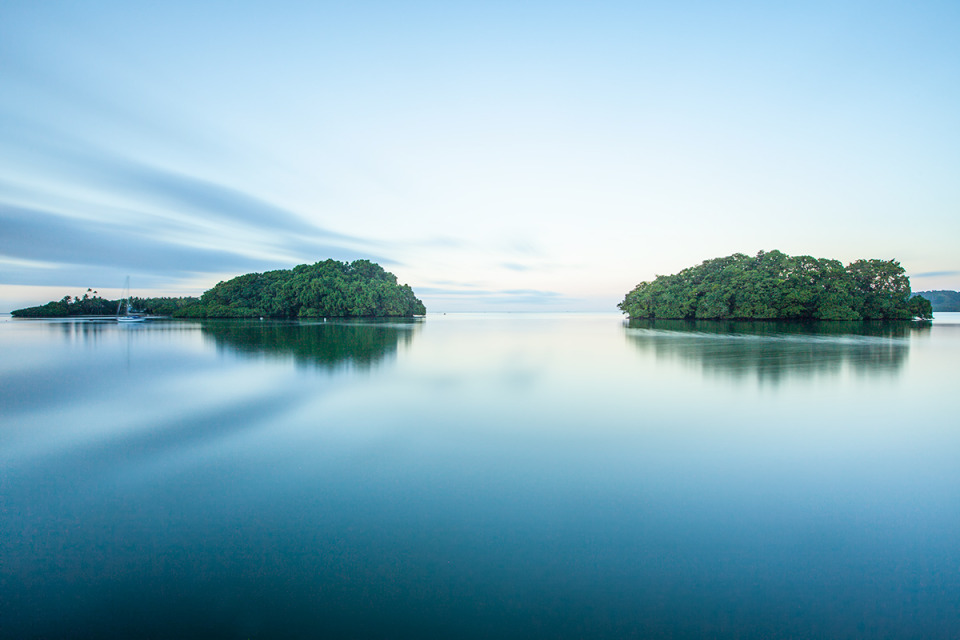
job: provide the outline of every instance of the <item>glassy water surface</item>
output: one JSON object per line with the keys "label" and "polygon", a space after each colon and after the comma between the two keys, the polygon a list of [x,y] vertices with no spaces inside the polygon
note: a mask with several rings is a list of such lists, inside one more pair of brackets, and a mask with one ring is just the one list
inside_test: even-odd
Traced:
{"label": "glassy water surface", "polygon": [[960,636],[960,436],[955,399],[960,358],[960,314],[942,314],[927,328],[832,323],[802,326],[756,323],[626,322],[614,315],[504,315],[433,316],[414,322],[155,322],[132,327],[91,321],[0,321],[0,637],[404,638],[409,637],[514,638],[954,638]]}

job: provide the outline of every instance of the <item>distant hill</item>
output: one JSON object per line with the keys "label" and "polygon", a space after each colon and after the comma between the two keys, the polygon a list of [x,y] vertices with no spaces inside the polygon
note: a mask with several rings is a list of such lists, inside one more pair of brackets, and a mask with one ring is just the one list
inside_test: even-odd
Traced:
{"label": "distant hill", "polygon": [[960,292],[948,290],[934,290],[917,292],[914,295],[923,297],[930,301],[934,312],[960,312]]}

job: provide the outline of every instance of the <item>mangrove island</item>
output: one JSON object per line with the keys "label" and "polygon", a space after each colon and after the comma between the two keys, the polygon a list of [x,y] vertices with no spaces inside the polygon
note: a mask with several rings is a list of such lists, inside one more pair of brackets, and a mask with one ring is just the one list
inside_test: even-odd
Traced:
{"label": "mangrove island", "polygon": [[356,260],[349,263],[329,259],[312,265],[303,264],[288,270],[279,270],[243,275],[218,284],[203,294],[197,304],[184,308],[174,315],[181,317],[234,318],[255,317],[290,318],[344,317],[405,317],[426,314],[426,309],[408,284],[398,285],[396,276],[370,260]]}
{"label": "mangrove island", "polygon": [[[190,318],[251,318],[262,317],[291,319],[299,318],[342,317],[407,317],[426,314],[426,309],[408,284],[398,285],[396,276],[369,260],[356,260],[349,263],[329,259],[311,265],[303,264],[290,269],[246,274],[219,283],[202,294],[201,298],[131,298],[131,307],[142,313]],[[89,288],[82,298],[68,296],[41,306],[15,310],[11,315],[15,317],[63,317],[81,315],[111,315],[117,312],[118,302],[102,298]]]}
{"label": "mangrove island", "polygon": [[932,318],[932,307],[927,299],[911,295],[909,279],[897,260],[858,260],[845,266],[838,260],[788,255],[776,250],[770,252],[760,251],[754,258],[741,253],[709,260],[673,275],[657,276],[653,281],[641,282],[617,306],[631,318],[809,320],[903,320]]}

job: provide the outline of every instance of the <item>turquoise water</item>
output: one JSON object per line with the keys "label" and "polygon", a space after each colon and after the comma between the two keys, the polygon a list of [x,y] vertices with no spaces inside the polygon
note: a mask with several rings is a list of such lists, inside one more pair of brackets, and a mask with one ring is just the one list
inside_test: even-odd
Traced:
{"label": "turquoise water", "polygon": [[0,637],[404,638],[447,637],[475,638],[952,638],[960,636],[960,423],[955,400],[960,359],[960,314],[942,314],[928,327],[825,324],[802,326],[755,323],[627,323],[616,315],[450,314],[409,322],[153,322],[129,327],[95,321],[0,321]]}

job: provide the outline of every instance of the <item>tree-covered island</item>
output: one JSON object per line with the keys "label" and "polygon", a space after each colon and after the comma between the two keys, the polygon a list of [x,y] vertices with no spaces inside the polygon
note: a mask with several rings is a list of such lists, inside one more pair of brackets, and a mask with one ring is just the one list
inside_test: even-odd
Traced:
{"label": "tree-covered island", "polygon": [[[123,300],[112,300],[101,297],[97,291],[88,288],[82,297],[66,295],[62,299],[49,302],[43,305],[14,310],[10,315],[20,318],[59,318],[83,316],[110,316],[118,314]],[[160,316],[172,316],[188,306],[196,305],[200,300],[195,297],[161,297],[145,298],[131,297],[130,306],[139,313]]]}
{"label": "tree-covered island", "polygon": [[405,317],[425,314],[425,308],[408,284],[398,285],[396,275],[386,271],[379,265],[367,260],[358,260],[348,263],[330,259],[310,265],[303,264],[288,270],[279,270],[243,275],[218,284],[203,294],[197,304],[183,308],[173,315],[180,317],[234,318],[254,317],[291,318],[341,317]]}
{"label": "tree-covered island", "polygon": [[802,256],[790,256],[776,250],[768,252],[761,251],[754,257],[738,253],[730,256],[712,259],[673,275],[657,276],[653,281],[641,282],[617,306],[631,318],[810,320],[909,320],[915,318],[928,319],[932,317],[931,303],[923,297],[911,297],[909,278],[896,260],[858,260],[845,266],[840,261]]}
{"label": "tree-covered island", "polygon": [[[142,313],[194,318],[238,318],[265,317],[286,319],[328,317],[406,317],[425,314],[425,308],[408,284],[398,285],[396,276],[369,260],[358,260],[348,263],[328,259],[311,265],[302,264],[292,269],[246,274],[218,284],[204,293],[200,298],[131,298],[131,307]],[[71,296],[40,306],[14,310],[11,315],[15,317],[63,317],[83,315],[115,315],[120,301],[103,299],[89,288],[83,297]]]}

